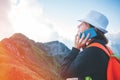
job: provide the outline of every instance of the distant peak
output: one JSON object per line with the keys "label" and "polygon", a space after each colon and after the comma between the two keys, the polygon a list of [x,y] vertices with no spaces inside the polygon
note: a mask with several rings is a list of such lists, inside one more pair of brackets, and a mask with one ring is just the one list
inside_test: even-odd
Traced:
{"label": "distant peak", "polygon": [[45,42],[49,44],[52,43],[61,43],[58,41],[52,41],[50,42]]}
{"label": "distant peak", "polygon": [[16,33],[14,34],[9,38],[24,38],[28,39],[29,38],[24,35],[25,34],[20,33]]}

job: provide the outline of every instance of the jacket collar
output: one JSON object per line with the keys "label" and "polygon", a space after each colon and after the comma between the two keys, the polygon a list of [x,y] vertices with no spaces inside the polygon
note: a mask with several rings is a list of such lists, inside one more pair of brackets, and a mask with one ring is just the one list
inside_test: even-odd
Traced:
{"label": "jacket collar", "polygon": [[102,44],[102,45],[106,45],[104,40],[94,39],[92,40],[82,48],[84,49],[85,48],[92,43],[96,42]]}

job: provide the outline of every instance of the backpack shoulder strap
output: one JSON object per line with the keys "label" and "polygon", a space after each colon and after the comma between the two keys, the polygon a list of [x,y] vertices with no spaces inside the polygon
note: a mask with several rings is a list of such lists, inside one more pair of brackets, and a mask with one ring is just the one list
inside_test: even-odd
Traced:
{"label": "backpack shoulder strap", "polygon": [[[109,56],[113,55],[112,54],[112,50],[111,49],[107,47],[107,49],[101,44],[96,42],[94,43],[92,43],[86,47],[97,47],[101,49]],[[108,50],[109,50],[109,51],[108,52]]]}

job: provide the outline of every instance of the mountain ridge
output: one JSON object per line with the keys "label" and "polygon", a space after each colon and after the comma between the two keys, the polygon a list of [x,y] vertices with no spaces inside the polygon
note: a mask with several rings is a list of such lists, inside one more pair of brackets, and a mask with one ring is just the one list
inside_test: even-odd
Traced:
{"label": "mountain ridge", "polygon": [[12,37],[3,39],[4,40],[0,41],[0,71],[1,71],[0,75],[0,79],[3,80],[26,80],[24,79],[29,80],[62,80],[60,76],[59,75],[59,67],[60,65],[55,61],[53,57],[49,55],[43,50],[38,47],[35,42],[31,40],[24,35],[19,33],[15,34]]}

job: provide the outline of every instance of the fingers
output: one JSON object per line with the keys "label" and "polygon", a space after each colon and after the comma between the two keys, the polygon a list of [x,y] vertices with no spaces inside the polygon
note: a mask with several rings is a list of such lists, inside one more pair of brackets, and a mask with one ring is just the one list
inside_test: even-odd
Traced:
{"label": "fingers", "polygon": [[84,40],[82,42],[83,45],[88,41],[90,34],[91,33],[88,33]]}
{"label": "fingers", "polygon": [[80,38],[78,34],[77,36],[77,40],[75,41],[79,42]]}
{"label": "fingers", "polygon": [[75,43],[79,42],[78,41],[78,34],[76,34],[75,39]]}
{"label": "fingers", "polygon": [[89,32],[85,38],[85,34],[83,33],[80,39],[80,35],[77,34],[75,37],[75,47],[79,49],[85,45],[89,38],[90,34]]}
{"label": "fingers", "polygon": [[85,34],[83,32],[81,38],[79,36],[80,40],[79,38],[79,43],[82,43],[83,39],[84,41]]}
{"label": "fingers", "polygon": [[90,34],[89,32],[84,40],[86,43],[88,41]]}

